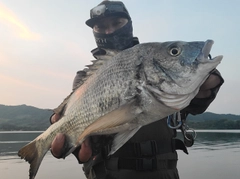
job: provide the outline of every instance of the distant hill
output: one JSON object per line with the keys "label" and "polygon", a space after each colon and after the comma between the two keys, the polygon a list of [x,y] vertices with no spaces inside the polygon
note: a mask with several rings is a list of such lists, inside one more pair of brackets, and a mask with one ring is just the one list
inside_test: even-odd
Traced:
{"label": "distant hill", "polygon": [[48,128],[50,124],[49,119],[52,113],[52,111],[45,109],[40,109],[35,107],[24,105],[12,106],[0,105],[0,130],[44,130]]}
{"label": "distant hill", "polygon": [[[52,114],[52,111],[47,109],[41,109],[31,106],[24,105],[12,106],[0,105],[0,131],[15,130],[26,130],[30,131],[37,130],[45,130],[50,126],[49,118]],[[217,114],[209,112],[205,112],[205,113],[194,116],[190,114],[187,119],[188,124],[191,128],[200,129],[240,129],[240,115],[226,114]]]}
{"label": "distant hill", "polygon": [[240,120],[240,115],[226,114],[219,114],[208,112],[204,112],[206,113],[195,115],[196,116],[190,115],[187,117],[189,118],[187,119],[196,121],[200,122],[204,120],[219,120],[223,119],[236,120]]}
{"label": "distant hill", "polygon": [[240,115],[226,114],[217,114],[209,112],[205,112],[205,113],[194,116],[193,115],[189,115],[187,119],[188,123],[188,124],[191,128],[200,129],[240,129]]}

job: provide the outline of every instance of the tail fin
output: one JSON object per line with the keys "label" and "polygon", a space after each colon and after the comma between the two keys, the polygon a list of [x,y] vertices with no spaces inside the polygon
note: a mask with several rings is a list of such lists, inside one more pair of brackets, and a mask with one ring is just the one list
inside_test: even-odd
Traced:
{"label": "tail fin", "polygon": [[24,159],[30,164],[29,175],[29,179],[34,179],[36,175],[43,158],[48,150],[48,149],[37,148],[40,147],[36,144],[40,141],[36,140],[34,140],[19,150],[18,155],[20,157],[23,159]]}

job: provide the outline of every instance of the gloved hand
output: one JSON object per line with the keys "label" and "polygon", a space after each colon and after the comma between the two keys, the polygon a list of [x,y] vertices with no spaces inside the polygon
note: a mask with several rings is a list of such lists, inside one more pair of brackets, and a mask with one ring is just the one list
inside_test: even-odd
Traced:
{"label": "gloved hand", "polygon": [[219,90],[221,85],[224,83],[224,79],[222,78],[220,73],[216,70],[213,70],[210,75],[203,84],[202,84],[198,93],[192,100],[190,103],[190,105],[183,109],[181,112],[187,114],[185,115],[190,114],[194,115],[203,113],[208,107],[215,98]]}
{"label": "gloved hand", "polygon": [[210,75],[203,84],[202,84],[198,93],[195,97],[196,98],[207,98],[211,96],[211,90],[220,85],[222,80],[218,75],[214,74],[210,74]]}

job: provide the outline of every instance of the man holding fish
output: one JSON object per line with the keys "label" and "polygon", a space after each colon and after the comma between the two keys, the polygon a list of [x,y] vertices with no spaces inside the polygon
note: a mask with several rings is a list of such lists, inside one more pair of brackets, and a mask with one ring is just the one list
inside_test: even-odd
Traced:
{"label": "man holding fish", "polygon": [[[218,71],[214,69],[205,81],[201,86],[198,92],[187,107],[180,111],[168,116],[168,117],[146,125],[137,130],[128,141],[111,155],[109,155],[113,142],[114,135],[94,135],[85,139],[81,146],[75,149],[73,153],[77,158],[79,162],[84,164],[83,170],[88,179],[122,178],[126,179],[131,178],[148,178],[175,179],[179,178],[177,167],[177,162],[178,158],[176,150],[181,150],[187,154],[186,146],[192,146],[194,136],[187,132],[184,128],[186,118],[188,114],[198,114],[203,113],[215,98],[220,87],[223,83],[223,79]],[[118,1],[104,1],[90,11],[90,19],[86,21],[86,24],[93,29],[93,33],[98,47],[92,51],[93,56],[100,61],[105,58],[113,55],[108,54],[107,50],[119,52],[139,44],[138,38],[133,37],[132,30],[133,32],[131,18],[126,8],[122,2]],[[66,135],[59,132],[52,143],[51,150],[53,155],[58,158],[64,157],[66,148]],[[66,105],[70,97],[67,97],[63,103],[53,111],[56,113],[51,117],[51,123],[56,123],[64,114]],[[78,72],[74,80],[73,87],[73,92],[83,83],[83,79],[89,73],[86,69]],[[185,138],[184,142],[176,138],[176,127],[182,130]],[[171,53],[178,56],[178,49],[174,48]],[[207,57],[211,60],[211,56]]]}

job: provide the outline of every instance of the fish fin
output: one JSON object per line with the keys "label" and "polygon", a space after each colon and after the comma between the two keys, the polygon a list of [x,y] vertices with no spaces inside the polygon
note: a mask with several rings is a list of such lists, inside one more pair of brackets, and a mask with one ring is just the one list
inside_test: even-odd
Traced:
{"label": "fish fin", "polygon": [[77,147],[74,146],[69,149],[68,150],[62,157],[64,158],[62,159],[64,159],[73,152],[74,152],[74,150],[78,147],[76,146]]}
{"label": "fish fin", "polygon": [[111,150],[109,154],[110,155],[114,154],[115,152],[129,140],[141,127],[140,125],[139,127],[138,127],[134,129],[121,132],[115,135],[112,145]]}
{"label": "fish fin", "polygon": [[97,131],[93,133],[90,134],[92,135],[106,135],[120,132],[128,130],[130,130],[134,129],[138,127],[138,124],[126,123],[124,124],[122,124],[122,125],[110,128],[102,129],[104,130]]}
{"label": "fish fin", "polygon": [[[134,102],[135,104],[135,100],[132,100],[132,101],[110,112],[96,120],[96,121],[87,127],[79,137],[77,143],[78,144],[79,144],[88,136],[92,134],[97,134],[95,133],[102,134],[106,133],[106,131],[113,129],[117,129],[119,125],[120,126],[131,121],[135,118],[136,118],[138,114],[142,112],[140,108],[135,107]],[[111,130],[113,131],[108,133],[108,134],[120,132],[118,131]],[[121,129],[120,127],[119,130]]]}
{"label": "fish fin", "polygon": [[68,137],[65,133],[65,137],[64,144],[61,150],[61,155],[62,153],[61,158],[62,158],[64,159],[75,150],[78,146],[75,146],[71,141],[69,137],[69,135]]}
{"label": "fish fin", "polygon": [[42,150],[38,150],[37,144],[38,140],[35,140],[26,145],[18,151],[18,156],[22,158],[20,159],[24,159],[30,164],[29,175],[29,179],[34,179],[36,175],[40,165],[44,157],[48,150],[49,149]]}
{"label": "fish fin", "polygon": [[[57,108],[53,109],[53,111],[55,114],[64,114],[65,112],[66,107],[67,103],[69,100],[69,99],[71,96],[73,92],[71,92],[64,100]],[[60,117],[62,118],[63,115]]]}
{"label": "fish fin", "polygon": [[86,65],[87,68],[84,69],[84,71],[86,74],[81,79],[81,85],[77,86],[79,87],[80,86],[93,74],[106,62],[111,60],[119,51],[113,50],[109,50],[105,49],[103,50],[107,53],[104,55],[96,55],[98,60],[94,60],[93,59],[92,64]]}

